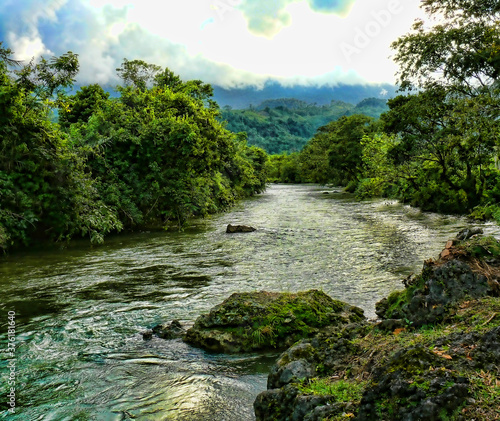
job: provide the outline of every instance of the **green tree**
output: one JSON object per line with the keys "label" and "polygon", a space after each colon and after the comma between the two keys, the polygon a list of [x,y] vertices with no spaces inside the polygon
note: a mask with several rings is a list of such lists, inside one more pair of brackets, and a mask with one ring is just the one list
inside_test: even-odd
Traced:
{"label": "green tree", "polygon": [[342,185],[347,185],[350,183],[354,187],[361,178],[363,171],[362,148],[361,141],[365,135],[372,133],[377,129],[372,118],[361,115],[355,115],[347,117],[343,117],[319,130],[331,139],[331,145],[328,153],[329,159],[329,164],[332,169],[333,175],[336,182]]}
{"label": "green tree", "polygon": [[161,67],[153,64],[150,64],[142,60],[129,60],[125,58],[120,67],[116,69],[118,75],[124,82],[126,86],[132,86],[143,91],[150,85],[152,85],[161,70]]}
{"label": "green tree", "polygon": [[429,29],[422,20],[417,20],[413,27],[413,31],[394,42],[392,46],[396,51],[395,59],[400,67],[400,82],[403,89],[415,87],[426,89],[438,85],[444,87],[450,92],[471,96],[491,92],[491,88],[498,78],[500,70],[500,7],[496,0],[423,0],[422,5],[429,15],[440,19],[439,23]]}
{"label": "green tree", "polygon": [[20,77],[16,80],[8,69],[10,50],[1,47],[0,52],[0,166],[0,248],[4,249],[31,244],[34,239],[42,238],[46,240],[66,240],[75,235],[88,235],[95,242],[102,240],[103,235],[122,226],[114,213],[99,198],[90,178],[84,168],[84,162],[69,146],[67,136],[59,130],[59,126],[49,121],[48,116],[50,109],[47,104],[58,90],[70,86],[78,66],[74,61],[76,56],[69,53],[59,58],[42,59],[38,65],[31,63],[14,73]]}
{"label": "green tree", "polygon": [[25,66],[21,69],[15,72],[17,76],[17,86],[27,92],[30,92],[33,97],[34,101],[52,101],[57,94],[72,86],[79,69],[78,55],[71,52],[69,52],[58,57],[54,57],[47,59],[41,57],[38,63],[33,59]]}
{"label": "green tree", "polygon": [[491,178],[496,179],[494,161],[497,155],[500,111],[499,87],[497,81],[500,68],[500,9],[496,1],[487,0],[479,2],[470,0],[423,0],[422,5],[431,16],[441,18],[439,24],[429,28],[421,21],[416,21],[412,32],[402,37],[393,44],[397,52],[395,58],[400,66],[400,82],[402,89],[411,92],[418,89],[418,93],[405,97],[399,97],[389,102],[391,110],[383,117],[385,130],[398,136],[399,142],[390,153],[395,164],[411,168],[406,177],[408,191],[402,195],[426,209],[459,212],[469,212],[484,201],[488,195],[486,190]]}
{"label": "green tree", "polygon": [[95,84],[87,86],[84,86],[74,95],[68,97],[60,104],[59,113],[59,121],[60,125],[66,128],[75,123],[86,123],[94,112],[103,107],[106,102],[109,98],[110,94],[104,91],[100,85]]}
{"label": "green tree", "polygon": [[142,89],[135,85],[119,88],[120,98],[105,101],[104,106],[97,108],[87,124],[74,128],[71,134],[74,142],[82,149],[90,151],[88,162],[98,189],[108,205],[119,212],[120,218],[126,227],[175,225],[182,226],[190,216],[201,216],[221,210],[234,203],[237,197],[253,194],[265,188],[262,184],[265,154],[247,147],[245,143],[237,141],[234,135],[226,130],[217,119],[218,111],[214,106],[206,106],[206,100],[212,93],[211,87],[198,81],[183,82],[166,69],[156,79],[154,87]]}
{"label": "green tree", "polygon": [[397,138],[380,132],[376,132],[369,135],[365,135],[361,141],[363,153],[362,159],[364,166],[363,177],[357,185],[355,193],[358,198],[363,199],[373,197],[389,196],[395,194],[395,189],[403,178],[405,181],[408,177],[408,165],[395,165],[390,158],[389,153],[393,151],[395,147],[399,142]]}
{"label": "green tree", "polygon": [[332,169],[329,164],[329,158],[328,154],[331,144],[331,138],[319,130],[318,133],[310,140],[309,140],[300,153],[299,160],[305,181],[316,183],[325,184],[333,180],[334,176]]}
{"label": "green tree", "polygon": [[277,155],[270,155],[268,162],[268,178],[270,182],[289,183],[300,183],[304,181],[302,174],[302,164],[300,161],[300,156],[298,152],[290,154],[285,153]]}

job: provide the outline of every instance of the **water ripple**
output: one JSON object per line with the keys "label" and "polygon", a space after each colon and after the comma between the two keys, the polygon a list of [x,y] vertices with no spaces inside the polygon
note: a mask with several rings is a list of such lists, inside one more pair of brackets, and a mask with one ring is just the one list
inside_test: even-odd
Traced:
{"label": "water ripple", "polygon": [[[232,356],[208,353],[191,347],[178,340],[159,340],[143,341],[141,332],[157,323],[179,319],[188,326],[201,314],[237,291],[293,291],[319,288],[334,297],[362,307],[368,316],[373,316],[375,302],[401,285],[401,279],[421,268],[422,261],[439,253],[447,239],[467,225],[466,219],[428,213],[388,200],[357,201],[336,189],[325,190],[316,186],[290,186],[274,185],[264,194],[241,203],[230,212],[199,222],[180,233],[141,233],[110,238],[103,247],[91,249],[84,243],[63,251],[30,252],[8,257],[0,265],[1,308],[5,311],[15,309],[17,315],[19,411],[13,420],[176,420],[245,421],[254,419],[252,405],[255,396],[266,387],[267,372],[276,354],[255,354]],[[259,229],[253,233],[228,235],[224,231],[228,223],[252,225]],[[483,223],[486,233],[499,234],[498,226]],[[0,349],[6,349],[5,334],[0,336]]]}

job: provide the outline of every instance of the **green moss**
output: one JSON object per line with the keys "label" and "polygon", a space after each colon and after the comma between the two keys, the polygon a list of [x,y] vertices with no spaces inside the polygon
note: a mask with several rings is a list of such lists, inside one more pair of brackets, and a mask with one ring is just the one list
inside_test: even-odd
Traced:
{"label": "green moss", "polygon": [[475,400],[475,404],[473,408],[466,408],[465,411],[469,419],[490,419],[492,420],[500,418],[500,379],[493,373],[489,373],[482,371],[478,371],[467,376],[471,384],[471,388],[473,399]]}
{"label": "green moss", "polygon": [[316,373],[321,374],[319,375],[326,373],[326,368],[324,364],[322,363],[321,363],[316,366]]}
{"label": "green moss", "polygon": [[389,372],[401,371],[413,376],[417,375],[421,375],[427,371],[428,367],[432,366],[436,359],[433,354],[420,345],[408,349],[397,358],[393,359],[389,368]]}
{"label": "green moss", "polygon": [[392,292],[387,299],[387,310],[385,314],[385,318],[403,318],[404,308],[411,300],[417,290],[423,290],[427,281],[428,281],[432,272],[432,268],[425,266],[421,273],[409,280],[405,290]]}
{"label": "green moss", "polygon": [[385,315],[386,318],[394,318],[394,316],[402,307],[406,302],[406,291],[394,291],[388,296],[387,301],[388,308]]}
{"label": "green moss", "polygon": [[394,419],[394,417],[397,413],[399,408],[404,407],[416,407],[418,403],[410,401],[406,398],[396,397],[389,396],[388,394],[383,394],[380,400],[375,404],[375,408],[377,416],[382,420],[389,419]]}
{"label": "green moss", "polygon": [[[322,292],[313,290],[306,293],[300,293],[294,294],[288,293],[282,294],[269,305],[261,315],[257,315],[253,319],[253,331],[252,335],[254,342],[260,345],[267,345],[276,346],[279,340],[292,336],[305,337],[317,332],[317,329],[323,327],[340,322],[350,322],[339,313],[346,307],[345,303],[331,299]],[[362,319],[362,312],[359,318]]]}
{"label": "green moss", "polygon": [[366,383],[362,381],[358,382],[354,381],[336,380],[329,378],[314,378],[309,380],[308,380],[298,386],[299,390],[304,394],[321,395],[330,395],[334,396],[336,402],[360,402]]}
{"label": "green moss", "polygon": [[469,255],[476,258],[493,257],[500,257],[500,242],[492,236],[476,236],[468,240],[457,245],[457,248],[465,251]]}
{"label": "green moss", "polygon": [[[456,336],[470,333],[485,334],[500,325],[500,299],[496,297],[487,297],[476,300],[462,301],[444,322],[404,331],[399,334],[378,331],[375,327],[351,341],[355,347],[352,351],[341,349],[346,358],[337,357],[333,366],[327,358],[319,359],[318,369],[321,369],[321,379],[314,379],[301,385],[300,391],[304,394],[332,395],[341,399],[343,391],[332,391],[331,383],[337,383],[341,389],[345,386],[359,386],[358,395],[371,396],[375,393],[373,419],[388,420],[399,420],[404,407],[410,410],[415,407],[415,414],[421,413],[421,405],[423,401],[441,396],[453,395],[455,388],[464,388],[464,382],[460,379],[466,377],[469,381],[470,396],[474,401],[463,398],[463,406],[460,401],[453,405],[447,405],[435,414],[435,419],[443,421],[500,419],[500,380],[497,372],[486,372],[474,368],[475,355],[465,353]],[[350,410],[328,417],[328,421],[355,419],[361,407],[355,404]],[[318,351],[318,355],[334,356],[331,345],[340,341],[336,334],[331,341],[326,337],[320,336],[320,342],[326,351]],[[408,394],[393,395],[390,388],[382,384],[389,378],[398,379]],[[384,376],[374,377],[373,367],[374,362],[379,367],[384,367]],[[391,304],[397,303],[405,295],[405,291],[392,294]],[[327,377],[341,372],[344,380],[335,382]],[[347,402],[350,398],[346,398],[337,402]],[[423,397],[415,400],[416,393]]]}
{"label": "green moss", "polygon": [[[292,293],[257,292],[247,293],[236,293],[219,305],[213,308],[210,314],[200,316],[193,327],[187,332],[185,341],[206,346],[211,350],[232,351],[236,349],[248,351],[267,348],[283,348],[291,345],[296,341],[316,334],[323,328],[357,322],[365,319],[361,309],[331,298],[321,291],[314,290],[304,292]],[[197,332],[203,332],[199,336]]]}

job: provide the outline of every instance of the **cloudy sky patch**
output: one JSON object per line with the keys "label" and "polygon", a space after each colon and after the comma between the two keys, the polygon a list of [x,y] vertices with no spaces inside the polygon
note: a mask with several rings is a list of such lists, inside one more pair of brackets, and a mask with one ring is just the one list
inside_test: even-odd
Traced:
{"label": "cloudy sky patch", "polygon": [[115,70],[124,59],[140,59],[169,68],[185,79],[198,79],[226,87],[251,85],[262,86],[269,78],[288,85],[296,83],[322,85],[393,82],[396,68],[391,59],[390,43],[409,30],[414,19],[422,16],[416,0],[60,0],[4,0],[0,5],[0,40],[15,52],[18,59],[28,60],[35,56],[59,55],[69,51],[79,54],[81,67],[79,83],[115,84],[119,82]]}

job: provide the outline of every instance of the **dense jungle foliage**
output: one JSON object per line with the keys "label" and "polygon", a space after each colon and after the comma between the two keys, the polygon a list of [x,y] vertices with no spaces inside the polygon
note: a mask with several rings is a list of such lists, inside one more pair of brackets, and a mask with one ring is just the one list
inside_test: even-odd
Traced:
{"label": "dense jungle foliage", "polygon": [[[425,210],[472,215],[477,218],[493,218],[500,222],[500,79],[500,7],[495,0],[422,0],[422,4],[434,25],[418,20],[411,31],[393,43],[399,74],[400,95],[386,102],[371,98],[355,106],[334,100],[329,106],[318,106],[291,99],[271,100],[249,110],[218,109],[211,86],[199,81],[184,82],[171,71],[139,60],[125,60],[117,72],[124,82],[114,99],[98,85],[83,86],[72,96],[64,93],[72,87],[79,68],[77,55],[71,53],[22,65],[12,59],[12,52],[0,43],[0,250],[25,246],[40,240],[67,241],[73,237],[89,237],[93,243],[102,242],[105,235],[126,229],[150,227],[182,226],[188,218],[227,209],[237,198],[263,191],[267,176],[269,181],[330,183],[344,186],[361,198],[380,196],[394,197]],[[262,148],[247,145],[247,141],[278,154],[268,157]]]}
{"label": "dense jungle foliage", "polygon": [[500,168],[499,163],[500,127],[500,6],[497,0],[423,0],[422,5],[434,25],[429,26],[418,19],[410,32],[394,42],[395,59],[399,66],[399,84],[402,94],[388,101],[389,110],[377,121],[362,115],[347,116],[321,127],[300,153],[276,155],[270,158],[270,178],[275,181],[328,183],[345,186],[361,198],[380,196],[394,197],[425,210],[451,213],[470,214],[477,218],[493,218],[500,222]]}
{"label": "dense jungle foliage", "polygon": [[299,152],[320,127],[343,116],[361,114],[376,118],[389,109],[386,100],[374,98],[368,98],[355,105],[341,101],[333,101],[328,105],[320,106],[291,98],[266,100],[258,106],[240,110],[234,110],[228,106],[224,107],[220,117],[227,122],[227,128],[234,132],[247,132],[249,144],[262,148],[271,154]]}
{"label": "dense jungle foliage", "polygon": [[[232,134],[220,124],[218,107],[212,100],[212,87],[199,81],[183,82],[169,70],[137,60],[125,61],[117,71],[124,83],[118,90],[119,96],[113,99],[98,85],[85,86],[69,97],[64,92],[73,85],[79,66],[77,54],[70,52],[59,57],[31,62],[24,66],[11,59],[13,53],[0,42],[0,251],[29,245],[39,241],[67,241],[74,237],[89,237],[92,243],[101,243],[107,234],[123,230],[150,227],[182,226],[187,218],[209,214],[227,208],[238,198],[263,191],[265,187],[267,154],[259,148],[247,146],[245,136]],[[59,114],[59,123],[51,122],[55,109]]]}

